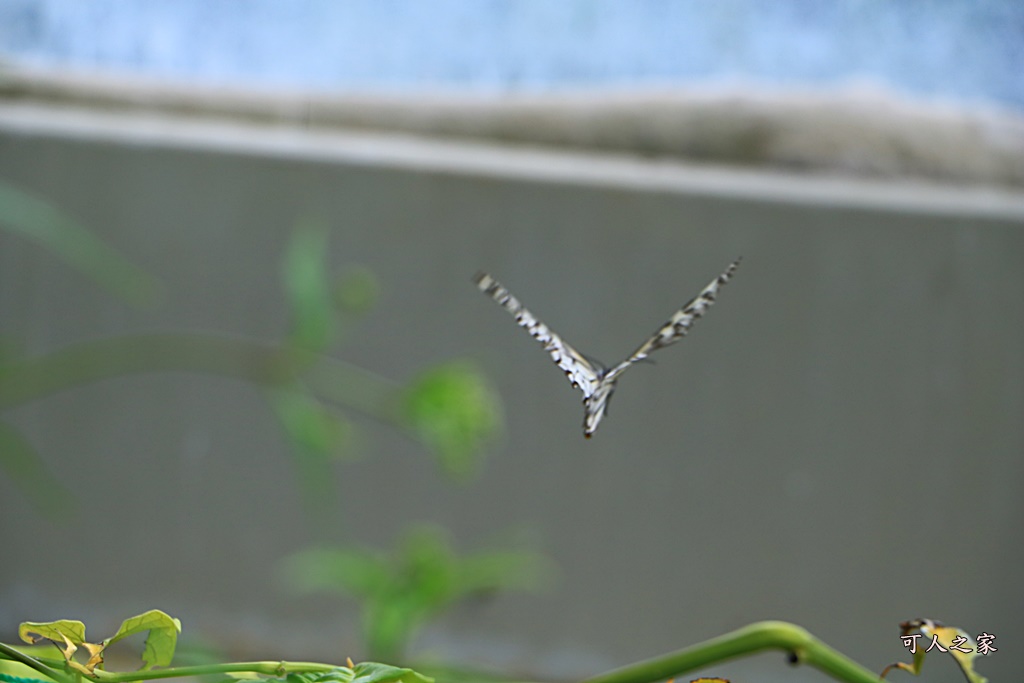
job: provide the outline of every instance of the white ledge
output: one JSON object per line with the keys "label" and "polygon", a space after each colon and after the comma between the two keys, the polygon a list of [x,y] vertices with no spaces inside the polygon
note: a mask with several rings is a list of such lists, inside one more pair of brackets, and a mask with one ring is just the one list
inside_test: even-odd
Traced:
{"label": "white ledge", "polygon": [[105,112],[90,108],[11,102],[0,103],[0,134],[82,140],[118,144],[286,158],[405,170],[646,191],[678,193],[823,206],[848,206],[919,213],[1024,219],[1024,192],[996,188],[871,179],[808,172],[800,173],[648,159],[627,155],[511,145],[354,130],[308,129],[289,123],[261,123],[133,111]]}

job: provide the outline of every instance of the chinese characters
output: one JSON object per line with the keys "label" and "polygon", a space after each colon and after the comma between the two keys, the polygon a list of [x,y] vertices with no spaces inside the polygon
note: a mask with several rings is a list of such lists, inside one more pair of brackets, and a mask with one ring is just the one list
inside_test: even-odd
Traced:
{"label": "chinese characters", "polygon": [[[977,653],[987,656],[998,649],[991,644],[997,636],[983,632],[977,636],[974,643],[966,636],[962,634],[956,634],[945,647],[939,642],[939,633],[932,633],[930,642],[925,652],[930,652],[934,649],[940,652],[954,651],[968,654],[976,651],[964,644],[975,644]],[[911,654],[916,654],[918,647],[918,639],[925,635],[919,632],[900,635],[904,647],[908,648]]]}

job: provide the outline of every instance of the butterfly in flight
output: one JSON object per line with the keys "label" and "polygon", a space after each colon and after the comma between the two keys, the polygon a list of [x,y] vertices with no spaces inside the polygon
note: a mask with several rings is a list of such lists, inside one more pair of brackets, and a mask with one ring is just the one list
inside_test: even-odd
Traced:
{"label": "butterfly in flight", "polygon": [[655,334],[642,344],[626,359],[612,367],[606,367],[592,358],[586,357],[562,339],[536,318],[500,283],[487,273],[480,272],[473,278],[478,288],[513,315],[519,325],[544,346],[553,360],[565,373],[571,384],[582,392],[585,412],[583,431],[585,437],[590,438],[597,429],[607,410],[611,396],[622,373],[634,363],[645,360],[651,352],[679,341],[687,334],[692,324],[705,313],[714,302],[719,288],[728,282],[741,262],[737,259],[697,295],[673,315]]}

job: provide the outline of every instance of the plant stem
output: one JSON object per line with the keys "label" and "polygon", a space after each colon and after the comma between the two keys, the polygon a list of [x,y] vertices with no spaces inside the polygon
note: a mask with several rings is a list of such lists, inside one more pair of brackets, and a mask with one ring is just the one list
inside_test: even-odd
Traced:
{"label": "plant stem", "polygon": [[[103,683],[126,683],[154,679],[234,673],[252,673],[270,676],[282,676],[289,673],[314,672],[326,672],[336,669],[337,665],[307,662],[269,661],[254,661],[217,664],[198,665],[124,672],[109,672],[97,669],[89,676],[82,676],[87,680],[99,681]],[[58,669],[46,665],[37,659],[25,654],[10,646],[0,643],[0,659],[9,659],[25,665],[49,678],[66,683],[73,683],[75,678]]]}
{"label": "plant stem", "polygon": [[[628,666],[588,679],[582,683],[655,683],[724,661],[770,649],[777,649],[789,653],[795,663],[808,664],[841,681],[848,683],[880,683],[882,679],[817,639],[801,627],[781,621],[766,621],[756,623],[679,651]],[[307,672],[326,672],[335,669],[334,665],[308,662],[256,661],[249,662],[201,665],[118,673],[96,670],[86,679],[100,683],[126,683],[154,679],[234,673],[251,673],[279,677],[288,673]],[[0,643],[0,658],[15,660],[61,683],[73,683],[73,677],[11,647]]]}
{"label": "plant stem", "polygon": [[811,665],[838,680],[850,683],[880,683],[878,675],[866,669],[820,641],[803,628],[782,621],[766,621],[756,623],[673,653],[634,664],[588,679],[582,683],[653,683],[675,677],[703,667],[768,649],[778,649],[791,653],[796,662]]}
{"label": "plant stem", "polygon": [[271,661],[255,661],[218,664],[198,665],[115,673],[97,670],[93,672],[93,679],[105,683],[125,683],[136,681],[187,676],[199,676],[213,674],[240,673],[253,673],[271,676],[281,676],[289,673],[312,672],[326,672],[338,668],[334,665],[305,662]]}
{"label": "plant stem", "polygon": [[[42,356],[14,360],[0,367],[0,411],[78,385],[127,374],[176,371],[215,374],[270,387],[278,387],[308,373],[307,381],[321,397],[334,403],[363,412],[379,419],[392,420],[391,404],[397,385],[365,370],[328,357],[284,346],[277,346],[244,339],[197,334],[153,334],[119,337],[77,344]],[[306,373],[314,365],[314,371]]]}
{"label": "plant stem", "polygon": [[24,665],[42,674],[48,678],[65,683],[72,683],[74,679],[62,671],[47,665],[35,658],[22,652],[11,646],[0,643],[0,658],[15,661]]}

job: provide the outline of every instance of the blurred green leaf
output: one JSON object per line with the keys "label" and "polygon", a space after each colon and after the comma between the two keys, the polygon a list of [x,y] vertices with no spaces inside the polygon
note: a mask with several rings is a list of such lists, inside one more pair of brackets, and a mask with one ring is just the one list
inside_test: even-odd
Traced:
{"label": "blurred green leaf", "polygon": [[0,422],[0,467],[19,487],[28,498],[36,510],[54,520],[65,518],[74,510],[75,502],[73,494],[61,484],[59,480],[51,474],[27,440],[22,437],[14,428],[5,423]]}
{"label": "blurred green leaf", "polygon": [[295,554],[284,565],[286,578],[292,587],[303,592],[328,591],[355,598],[361,602],[363,631],[371,657],[396,661],[425,621],[458,601],[474,595],[507,589],[530,590],[539,587],[550,573],[550,567],[546,560],[536,553],[514,550],[486,551],[460,557],[452,547],[448,534],[435,526],[419,526],[408,531],[391,557],[378,550],[356,546],[312,549]]}
{"label": "blurred green leaf", "polygon": [[284,563],[285,579],[292,588],[300,593],[331,592],[358,597],[371,596],[381,591],[388,580],[390,570],[388,558],[383,553],[371,549],[354,547],[312,548],[293,554]]}
{"label": "blurred green leaf", "polygon": [[10,185],[0,183],[0,226],[34,241],[52,252],[118,297],[134,305],[147,305],[155,302],[160,291],[159,282],[147,273],[132,264],[67,215],[48,203]]}
{"label": "blurred green leaf", "polygon": [[299,388],[291,388],[271,392],[272,405],[292,445],[302,485],[312,503],[326,503],[334,492],[334,478],[330,466],[331,462],[352,452],[355,437],[353,425],[342,416],[331,411],[313,397]]}
{"label": "blurred green leaf", "polygon": [[296,444],[326,460],[343,454],[352,441],[352,425],[339,415],[331,411],[309,394],[295,390],[281,390],[273,393],[275,409],[288,435]]}
{"label": "blurred green leaf", "polygon": [[284,287],[290,303],[293,318],[291,337],[292,343],[307,351],[324,351],[334,339],[334,323],[330,288],[326,264],[328,237],[326,227],[310,222],[305,222],[298,225],[293,234],[285,255],[282,274]]}
{"label": "blurred green leaf", "polygon": [[498,396],[481,372],[471,363],[459,361],[445,364],[427,371],[412,383],[404,396],[403,415],[419,437],[437,456],[444,470],[452,477],[463,480],[474,474],[481,463],[485,446],[495,438],[501,427],[501,408]]}
{"label": "blurred green leaf", "polygon": [[341,312],[351,315],[362,315],[372,309],[379,297],[380,288],[377,278],[370,269],[362,266],[355,266],[348,269],[337,278],[334,286],[333,295],[334,306]]}

